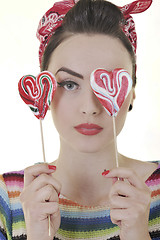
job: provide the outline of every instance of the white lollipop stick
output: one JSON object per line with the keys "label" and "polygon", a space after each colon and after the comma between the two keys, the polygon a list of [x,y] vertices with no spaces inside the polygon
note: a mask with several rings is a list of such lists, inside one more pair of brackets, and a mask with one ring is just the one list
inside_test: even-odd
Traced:
{"label": "white lollipop stick", "polygon": [[42,120],[40,120],[40,124],[41,138],[42,148],[43,156],[43,160],[46,164],[45,152],[44,143],[43,131],[42,124]]}
{"label": "white lollipop stick", "polygon": [[113,115],[112,117],[113,123],[113,127],[114,141],[115,153],[116,165],[117,169],[119,166],[118,156],[117,143],[116,129],[115,121],[115,117]]}
{"label": "white lollipop stick", "polygon": [[[43,130],[42,124],[42,120],[40,120],[40,124],[41,136],[42,147],[43,157],[44,162],[46,163],[45,152],[44,143]],[[49,224],[49,238],[51,235],[51,228],[50,215],[48,216]]]}

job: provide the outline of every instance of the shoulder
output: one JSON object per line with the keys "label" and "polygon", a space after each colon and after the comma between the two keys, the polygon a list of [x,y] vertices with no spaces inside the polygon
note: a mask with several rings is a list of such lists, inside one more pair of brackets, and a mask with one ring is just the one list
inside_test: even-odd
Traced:
{"label": "shoulder", "polygon": [[12,194],[16,193],[19,193],[19,195],[22,190],[24,186],[24,171],[12,171],[14,172],[9,172],[1,174],[0,177],[0,188],[2,193],[2,190],[6,192],[7,192],[7,193],[10,197],[12,192]]}
{"label": "shoulder", "polygon": [[18,171],[16,172],[10,172],[0,175],[0,211],[7,211],[7,215],[10,213],[11,209],[21,208],[19,197],[23,189],[24,185],[24,180],[23,182],[24,176],[24,172],[22,171]]}
{"label": "shoulder", "polygon": [[148,162],[142,161],[137,161],[136,160],[135,169],[139,169],[137,170],[139,174],[144,180],[144,181],[148,181],[146,180],[154,178],[154,176],[158,176],[156,177],[160,178],[160,174],[159,176],[160,170],[160,162],[158,161],[146,161]]}
{"label": "shoulder", "polygon": [[151,182],[153,186],[154,185],[159,185],[160,187],[160,161],[153,161],[155,162],[151,162],[157,165],[156,169],[153,171],[152,170],[152,174],[147,178],[146,183],[147,183]]}
{"label": "shoulder", "polygon": [[0,175],[2,179],[3,176],[4,181],[13,181],[17,182],[18,181],[22,181],[24,178],[24,171],[22,170],[20,171],[15,171],[4,173]]}
{"label": "shoulder", "polygon": [[142,177],[143,177],[144,181],[147,181],[155,178],[156,176],[157,180],[159,178],[160,180],[160,161],[147,161],[149,162],[137,161],[140,163],[136,166],[139,167],[139,172]]}
{"label": "shoulder", "polygon": [[153,178],[153,174],[156,174],[158,178],[158,175],[157,175],[160,171],[160,161],[146,161],[138,160],[126,157],[126,156],[121,155],[122,162],[122,166],[127,167],[133,169],[136,173],[137,174],[142,177],[143,180],[145,181],[152,176]]}

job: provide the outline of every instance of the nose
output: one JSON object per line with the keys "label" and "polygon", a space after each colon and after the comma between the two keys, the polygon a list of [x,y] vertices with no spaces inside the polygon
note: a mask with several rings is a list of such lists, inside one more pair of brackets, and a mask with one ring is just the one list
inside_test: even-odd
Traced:
{"label": "nose", "polygon": [[86,90],[83,95],[81,101],[81,113],[90,115],[97,115],[101,112],[103,108],[101,104],[93,92],[92,89],[88,89],[90,90]]}

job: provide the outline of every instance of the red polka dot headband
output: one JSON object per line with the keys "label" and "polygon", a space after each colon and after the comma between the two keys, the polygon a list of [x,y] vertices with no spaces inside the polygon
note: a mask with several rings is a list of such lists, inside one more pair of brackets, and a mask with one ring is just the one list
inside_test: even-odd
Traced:
{"label": "red polka dot headband", "polygon": [[[56,2],[44,15],[40,21],[38,26],[37,33],[36,35],[40,42],[39,53],[39,59],[41,65],[41,63],[43,54],[46,47],[51,37],[54,33],[57,28],[61,25],[64,18],[67,12],[75,5],[78,0],[63,0],[65,1]],[[126,21],[126,23],[123,27],[123,31],[128,38],[132,45],[134,51],[136,54],[137,44],[137,36],[135,28],[135,23],[131,15],[129,14],[134,14],[143,12],[149,8],[152,3],[152,0],[138,0],[124,6],[120,8],[123,14]]]}

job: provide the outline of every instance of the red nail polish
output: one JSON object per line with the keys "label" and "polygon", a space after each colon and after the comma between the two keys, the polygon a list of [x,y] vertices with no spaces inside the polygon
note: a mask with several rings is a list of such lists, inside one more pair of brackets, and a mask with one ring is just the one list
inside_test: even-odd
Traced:
{"label": "red nail polish", "polygon": [[58,198],[60,195],[60,191],[58,194]]}
{"label": "red nail polish", "polygon": [[56,166],[52,165],[48,165],[48,168],[51,170],[56,170]]}
{"label": "red nail polish", "polygon": [[105,170],[102,174],[102,176],[107,176],[105,175],[109,174],[110,171],[109,170]]}

